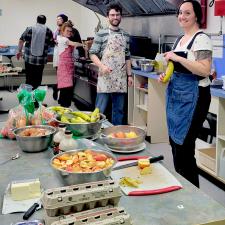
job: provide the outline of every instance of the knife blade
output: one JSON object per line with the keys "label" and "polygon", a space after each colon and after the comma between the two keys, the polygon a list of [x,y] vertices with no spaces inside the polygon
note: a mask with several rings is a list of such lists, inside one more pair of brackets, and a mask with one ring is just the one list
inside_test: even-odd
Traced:
{"label": "knife blade", "polygon": [[[134,166],[137,166],[138,164],[138,159],[137,161],[130,163],[115,167],[112,169],[113,171],[122,169]],[[150,163],[154,163],[160,161],[164,159],[164,156],[163,155],[159,155],[159,156],[149,158]]]}

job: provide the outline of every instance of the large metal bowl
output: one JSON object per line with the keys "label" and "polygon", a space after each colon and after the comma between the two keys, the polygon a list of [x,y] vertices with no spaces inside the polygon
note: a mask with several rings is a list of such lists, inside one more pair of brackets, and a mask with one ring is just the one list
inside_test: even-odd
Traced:
{"label": "large metal bowl", "polygon": [[[20,148],[25,152],[30,152],[30,153],[43,151],[47,149],[52,142],[53,136],[56,131],[56,128],[46,125],[35,125],[31,126],[28,126],[20,128],[18,128],[13,131],[16,137],[17,142]],[[22,136],[18,135],[23,131],[31,128],[39,128],[46,129],[48,132],[48,134],[41,136],[34,137],[26,136]]]}
{"label": "large metal bowl", "polygon": [[[67,128],[67,129],[71,130],[71,131],[75,136],[83,138],[90,138],[94,136],[100,131],[102,124],[103,121],[106,120],[106,116],[100,113],[100,120],[96,122],[78,123],[69,123],[61,122],[58,117],[58,119],[55,120],[59,123],[64,124],[65,124]],[[86,111],[83,113],[91,114],[91,112]]]}
{"label": "large metal bowl", "polygon": [[[125,150],[132,150],[140,146],[140,144],[144,142],[145,140],[146,132],[142,129],[138,127],[134,126],[124,125],[117,125],[119,126],[114,126],[106,128],[102,131],[102,133],[101,138],[106,145],[110,148],[115,149],[127,151]],[[137,137],[133,138],[123,138],[109,137],[110,134],[120,132],[130,132],[132,131],[136,133],[137,135]]]}
{"label": "large metal bowl", "polygon": [[[117,160],[115,156],[109,152],[107,151],[90,149],[94,152],[102,153],[106,155],[107,157],[111,157],[114,161],[114,163],[112,166],[102,170],[95,172],[68,172],[62,169],[57,168],[53,166],[53,160],[61,155],[65,154],[65,152],[61,153],[57,155],[52,158],[50,163],[53,168],[59,175],[62,179],[63,183],[66,185],[71,185],[85,183],[103,180],[108,179],[110,175],[114,165],[116,164]],[[73,154],[80,151],[82,151],[85,149],[79,149],[75,150],[67,151],[66,154]]]}

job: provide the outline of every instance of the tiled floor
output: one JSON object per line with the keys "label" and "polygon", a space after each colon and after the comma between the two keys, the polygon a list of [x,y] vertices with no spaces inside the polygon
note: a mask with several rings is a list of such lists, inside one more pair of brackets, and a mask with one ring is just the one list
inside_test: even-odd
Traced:
{"label": "tiled floor", "polygon": [[[217,201],[225,207],[225,191],[219,188],[212,183],[208,181],[208,180],[201,176],[200,177],[200,189],[215,200]],[[164,155],[165,160],[164,161],[165,164],[170,170],[174,170],[171,151],[169,145],[165,143],[160,143],[162,144],[152,144],[150,145],[150,149],[152,153],[152,155],[157,155],[161,154]],[[18,101],[16,96],[17,92],[11,92],[4,90],[0,90],[0,95],[3,99],[0,103],[0,111],[3,110],[8,110],[18,105]],[[44,102],[50,106],[53,105],[58,105],[57,101],[54,101],[52,97],[52,90],[53,89],[49,88]],[[8,118],[8,113],[1,113],[0,116],[0,121],[4,121]],[[76,107],[72,104],[71,108],[75,109]]]}

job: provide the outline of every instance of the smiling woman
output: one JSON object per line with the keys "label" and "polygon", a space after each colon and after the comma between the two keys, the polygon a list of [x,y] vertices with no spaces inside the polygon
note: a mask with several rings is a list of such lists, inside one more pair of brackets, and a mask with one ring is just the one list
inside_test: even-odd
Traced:
{"label": "smiling woman", "polygon": [[[184,32],[184,36],[178,37],[173,47],[173,51],[167,52],[164,55],[167,61],[171,60],[174,64],[174,72],[168,85],[166,101],[168,132],[174,160],[174,166],[177,172],[179,173],[196,186],[199,187],[198,170],[195,157],[195,143],[196,139],[208,112],[211,99],[210,90],[209,86],[210,82],[209,78],[210,72],[212,53],[212,45],[208,36],[199,29],[201,23],[202,15],[201,6],[198,1],[192,0],[185,0],[180,4],[178,11],[178,23]],[[165,74],[160,76],[160,81],[163,81]]]}

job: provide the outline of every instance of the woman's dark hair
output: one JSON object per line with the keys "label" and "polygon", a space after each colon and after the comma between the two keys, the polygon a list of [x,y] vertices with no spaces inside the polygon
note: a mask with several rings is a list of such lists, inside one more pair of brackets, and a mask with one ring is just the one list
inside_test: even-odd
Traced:
{"label": "woman's dark hair", "polygon": [[45,24],[46,22],[46,17],[43,15],[39,15],[37,18],[37,23],[41,24]]}
{"label": "woman's dark hair", "polygon": [[188,3],[188,2],[192,4],[195,15],[197,19],[197,24],[198,22],[199,26],[201,25],[202,17],[202,10],[201,6],[199,2],[195,0],[184,0],[179,6],[177,11],[177,15],[179,15],[179,13],[181,5],[185,4],[183,3]]}
{"label": "woman's dark hair", "polygon": [[122,9],[120,5],[118,4],[110,4],[107,9],[107,17],[109,15],[109,11],[113,9],[117,12],[120,12],[121,16],[122,14]]}

